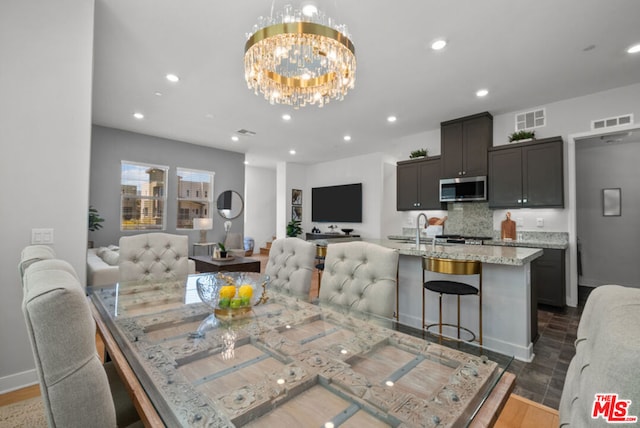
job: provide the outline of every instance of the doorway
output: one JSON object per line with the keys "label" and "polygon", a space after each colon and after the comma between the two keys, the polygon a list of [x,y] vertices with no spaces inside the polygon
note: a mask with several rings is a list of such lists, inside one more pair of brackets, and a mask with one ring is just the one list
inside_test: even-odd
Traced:
{"label": "doorway", "polygon": [[[637,161],[640,157],[640,127],[630,125],[607,130],[601,130],[569,136],[568,159],[570,214],[569,219],[570,246],[568,303],[573,307],[577,302],[577,284],[593,287],[608,283],[635,286],[639,286],[637,279],[640,275],[640,264],[635,261],[640,253],[640,188],[638,184],[640,177],[640,167]],[[620,215],[614,210],[604,213],[603,193],[619,196]]]}

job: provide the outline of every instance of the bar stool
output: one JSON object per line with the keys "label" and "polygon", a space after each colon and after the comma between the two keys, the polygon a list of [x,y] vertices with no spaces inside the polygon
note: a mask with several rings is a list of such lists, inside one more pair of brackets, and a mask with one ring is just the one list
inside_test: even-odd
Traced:
{"label": "bar stool", "polygon": [[[442,330],[442,326],[457,327],[457,339],[461,340],[460,333],[461,329],[467,332],[471,335],[470,341],[476,341],[476,336],[470,329],[460,326],[460,296],[465,295],[477,295],[479,300],[479,323],[478,342],[482,346],[482,263],[478,261],[445,259],[433,257],[423,257],[423,300],[422,325],[428,332],[431,327],[438,326],[439,337],[443,339]],[[434,292],[439,293],[439,322],[433,324],[425,325],[425,290],[429,290]],[[452,295],[457,295],[457,325],[442,322],[442,298],[443,294]],[[442,280],[435,280],[425,281],[425,272],[428,271],[451,275],[478,275],[478,287],[458,281]]]}

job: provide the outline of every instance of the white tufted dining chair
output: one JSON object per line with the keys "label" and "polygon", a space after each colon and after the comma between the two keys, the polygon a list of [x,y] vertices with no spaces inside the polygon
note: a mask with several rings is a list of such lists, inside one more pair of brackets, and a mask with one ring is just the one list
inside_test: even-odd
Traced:
{"label": "white tufted dining chair", "polygon": [[269,275],[270,279],[269,288],[275,289],[277,292],[298,297],[308,302],[316,252],[316,247],[313,243],[297,238],[289,237],[274,240],[271,246],[267,263],[265,269],[265,274]]}
{"label": "white tufted dining chair", "polygon": [[322,277],[319,298],[321,303],[328,303],[346,308],[390,318],[394,315],[398,265],[398,251],[370,243],[358,241],[330,244],[327,249],[324,271]]}
{"label": "white tufted dining chair", "polygon": [[120,281],[146,281],[184,279],[189,275],[188,242],[188,237],[184,235],[178,235],[163,233],[146,233],[132,236],[121,237],[119,243],[120,250],[119,265],[119,273]]}

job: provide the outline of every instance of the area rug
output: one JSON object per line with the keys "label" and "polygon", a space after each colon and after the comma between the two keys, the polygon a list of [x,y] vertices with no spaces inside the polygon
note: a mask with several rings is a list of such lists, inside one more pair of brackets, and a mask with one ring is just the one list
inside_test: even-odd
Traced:
{"label": "area rug", "polygon": [[46,428],[47,424],[41,397],[37,396],[23,401],[0,407],[0,428],[23,428]]}

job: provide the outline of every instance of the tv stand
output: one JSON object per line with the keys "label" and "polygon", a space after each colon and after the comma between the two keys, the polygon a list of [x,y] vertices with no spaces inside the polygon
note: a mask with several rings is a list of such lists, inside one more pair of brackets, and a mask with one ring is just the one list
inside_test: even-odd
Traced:
{"label": "tv stand", "polygon": [[350,235],[339,233],[306,233],[306,240],[330,239],[351,238],[359,238],[361,235],[348,234]]}

